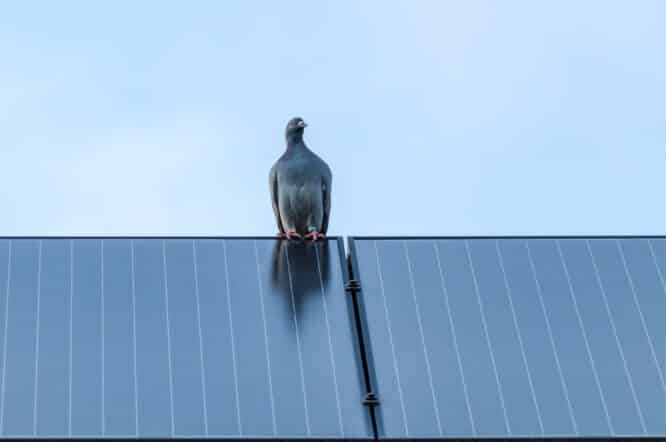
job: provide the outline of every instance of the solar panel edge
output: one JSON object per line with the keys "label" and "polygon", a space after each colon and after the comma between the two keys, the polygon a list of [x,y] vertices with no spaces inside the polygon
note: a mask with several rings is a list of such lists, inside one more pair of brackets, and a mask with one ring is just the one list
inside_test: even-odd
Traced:
{"label": "solar panel edge", "polygon": [[[207,239],[228,240],[278,240],[279,238],[275,236],[249,235],[230,236],[220,235],[119,235],[115,236],[103,235],[18,235],[14,236],[4,235],[0,235],[0,240],[83,240],[87,239],[96,240],[140,240],[144,239],[151,240],[203,240]],[[326,236],[326,240],[333,241],[342,240],[345,238],[338,235]]]}
{"label": "solar panel edge", "polygon": [[[353,236],[347,239],[348,251],[346,279],[347,278],[346,286],[351,289],[350,292],[353,301],[358,345],[355,347],[360,356],[363,366],[363,374],[365,382],[366,400],[369,410],[374,434],[376,439],[380,438],[381,418],[381,413],[378,413],[376,409],[381,403],[381,397],[377,397],[378,391],[378,386],[376,376],[376,370],[374,361],[367,318],[362,290],[362,284],[358,262],[358,258],[356,246]],[[352,280],[356,281],[358,289],[353,289],[353,285],[349,285]]]}
{"label": "solar panel edge", "polygon": [[389,240],[466,240],[487,239],[491,240],[522,239],[526,240],[533,239],[630,239],[666,239],[666,234],[592,234],[588,235],[582,234],[550,234],[538,235],[533,235],[394,235],[374,236],[360,235],[347,237],[347,241],[374,240],[378,241]]}

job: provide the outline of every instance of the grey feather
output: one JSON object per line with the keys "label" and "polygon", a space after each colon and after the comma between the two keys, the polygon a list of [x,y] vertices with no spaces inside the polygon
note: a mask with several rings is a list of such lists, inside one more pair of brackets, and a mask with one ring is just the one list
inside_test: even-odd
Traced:
{"label": "grey feather", "polygon": [[303,235],[312,232],[327,233],[330,216],[332,175],[329,166],[318,156],[308,148],[302,138],[303,130],[306,126],[302,119],[294,118],[288,123],[286,131],[287,149],[270,170],[269,183],[273,208],[280,233],[287,231],[295,231]]}
{"label": "grey feather", "polygon": [[271,196],[271,200],[274,213],[276,218],[276,222],[278,227],[279,233],[286,233],[282,223],[279,209],[278,198],[277,164],[276,162],[271,168],[269,176],[269,184]]}
{"label": "grey feather", "polygon": [[321,233],[326,233],[328,229],[329,220],[330,216],[331,198],[331,193],[332,175],[327,165],[328,173],[322,175],[322,191],[323,205],[324,211],[322,223]]}

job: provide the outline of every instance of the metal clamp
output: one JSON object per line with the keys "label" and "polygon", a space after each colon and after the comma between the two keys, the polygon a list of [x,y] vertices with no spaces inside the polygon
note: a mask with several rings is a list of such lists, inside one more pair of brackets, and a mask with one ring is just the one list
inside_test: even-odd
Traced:
{"label": "metal clamp", "polygon": [[361,290],[361,286],[359,281],[355,279],[350,279],[348,283],[347,283],[345,287],[345,291],[354,292],[359,291]]}
{"label": "metal clamp", "polygon": [[375,393],[371,392],[368,392],[365,396],[362,402],[364,405],[371,406],[379,405],[379,400]]}

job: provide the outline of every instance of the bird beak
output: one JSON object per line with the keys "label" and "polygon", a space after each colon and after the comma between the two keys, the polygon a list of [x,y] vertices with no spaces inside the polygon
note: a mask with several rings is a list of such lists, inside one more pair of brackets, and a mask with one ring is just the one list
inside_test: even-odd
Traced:
{"label": "bird beak", "polygon": [[300,128],[304,128],[308,126],[305,122],[301,120],[301,121],[298,122],[297,126]]}

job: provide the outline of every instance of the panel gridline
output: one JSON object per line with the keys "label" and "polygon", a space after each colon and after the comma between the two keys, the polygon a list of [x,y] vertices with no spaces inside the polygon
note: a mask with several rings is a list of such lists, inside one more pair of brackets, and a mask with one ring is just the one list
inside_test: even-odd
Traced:
{"label": "panel gridline", "polygon": [[666,386],[663,373],[666,366],[666,328],[662,320],[666,309],[666,239],[472,239],[410,240],[366,238],[352,240],[352,251],[359,270],[376,386],[381,403],[378,412],[380,437],[513,436],[653,436],[666,434]]}
{"label": "panel gridline", "polygon": [[167,239],[0,239],[0,346],[0,434],[4,437],[46,436],[51,437],[340,437],[370,438],[368,418],[360,400],[362,395],[352,331],[336,240],[311,246],[299,245],[282,246],[275,240]]}

